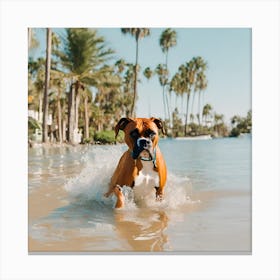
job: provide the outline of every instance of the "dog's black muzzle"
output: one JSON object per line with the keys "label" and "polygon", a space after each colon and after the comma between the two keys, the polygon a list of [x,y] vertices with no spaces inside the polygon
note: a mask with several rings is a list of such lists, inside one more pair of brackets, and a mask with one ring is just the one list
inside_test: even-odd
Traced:
{"label": "dog's black muzzle", "polygon": [[132,152],[132,155],[133,159],[138,159],[143,150],[147,151],[150,157],[150,160],[152,160],[153,156],[153,149],[152,140],[150,139],[144,138],[140,137],[142,138],[138,138],[135,142],[134,148]]}

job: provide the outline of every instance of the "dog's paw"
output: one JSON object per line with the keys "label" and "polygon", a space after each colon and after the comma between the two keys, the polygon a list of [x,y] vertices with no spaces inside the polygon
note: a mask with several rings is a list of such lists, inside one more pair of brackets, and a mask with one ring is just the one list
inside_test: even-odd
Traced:
{"label": "dog's paw", "polygon": [[104,193],[104,197],[108,198],[109,197],[112,195],[113,192],[114,191],[110,189],[108,192]]}
{"label": "dog's paw", "polygon": [[162,201],[163,199],[163,195],[162,191],[159,187],[155,187],[156,191],[156,201]]}
{"label": "dog's paw", "polygon": [[156,201],[157,201],[161,202],[163,199],[163,195],[161,194],[157,195],[156,196]]}
{"label": "dog's paw", "polygon": [[105,193],[102,195],[107,198],[109,197],[111,193],[109,192]]}
{"label": "dog's paw", "polygon": [[122,193],[122,189],[120,185],[116,185],[114,188],[114,190],[113,190],[116,195],[118,196],[122,196],[123,194]]}

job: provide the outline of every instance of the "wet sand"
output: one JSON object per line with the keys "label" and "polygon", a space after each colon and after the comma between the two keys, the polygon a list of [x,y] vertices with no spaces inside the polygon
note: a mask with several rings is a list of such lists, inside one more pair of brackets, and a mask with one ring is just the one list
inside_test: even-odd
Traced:
{"label": "wet sand", "polygon": [[[119,211],[109,208],[104,209],[92,206],[86,210],[110,216],[111,220],[104,226],[100,220],[100,232],[91,229],[91,224],[87,227],[70,227],[60,228],[56,219],[50,218],[43,220],[54,213],[59,209],[69,206],[68,194],[63,187],[55,186],[49,187],[45,186],[33,191],[29,196],[29,217],[30,231],[28,243],[29,252],[129,252],[172,252],[192,254],[217,253],[228,253],[249,254],[251,250],[251,240],[250,217],[243,214],[250,211],[250,199],[248,194],[241,192],[198,192],[193,194],[192,199],[201,202],[188,205],[175,211],[142,209],[133,213],[129,211]],[[67,214],[63,216],[65,220],[72,218]],[[86,218],[90,221],[92,218],[90,212]],[[76,207],[77,212],[81,212],[81,208]],[[232,209],[237,209],[233,214]],[[235,228],[231,223],[236,223]],[[232,214],[236,216],[232,220]]]}

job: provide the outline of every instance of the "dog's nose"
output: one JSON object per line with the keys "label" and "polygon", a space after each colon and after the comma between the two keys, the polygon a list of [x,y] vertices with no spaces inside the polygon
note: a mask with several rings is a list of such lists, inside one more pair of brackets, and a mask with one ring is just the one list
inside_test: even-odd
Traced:
{"label": "dog's nose", "polygon": [[149,139],[143,138],[139,138],[137,141],[138,146],[141,147],[141,146],[145,148],[147,148],[151,146],[152,145],[152,141]]}

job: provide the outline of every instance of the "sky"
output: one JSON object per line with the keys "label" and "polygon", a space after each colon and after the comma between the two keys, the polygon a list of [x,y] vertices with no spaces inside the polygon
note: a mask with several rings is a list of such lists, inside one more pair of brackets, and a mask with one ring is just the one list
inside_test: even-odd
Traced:
{"label": "sky", "polygon": [[[203,94],[203,104],[208,103],[212,105],[214,112],[225,115],[225,121],[229,123],[231,117],[235,115],[246,116],[247,112],[252,109],[251,100],[251,29],[247,28],[174,28],[177,34],[177,45],[169,49],[168,60],[168,66],[171,78],[177,72],[180,65],[184,64],[196,56],[201,56],[207,63],[206,76],[209,84]],[[161,34],[166,28],[150,28],[150,36],[141,39],[139,45],[139,63],[141,67],[140,82],[138,85],[138,99],[136,105],[136,112],[138,117],[148,117],[153,116],[163,118],[164,114],[162,95],[162,88],[159,83],[158,77],[155,74],[149,81],[141,74],[147,66],[154,70],[159,63],[164,63],[165,57],[159,45],[159,39]],[[125,35],[121,33],[120,28],[98,28],[98,34],[104,37],[107,45],[115,51],[114,58],[115,61],[122,58],[131,63],[135,63],[135,39],[128,34]],[[38,39],[40,43],[40,47],[32,53],[36,56],[45,56],[45,31],[41,28],[38,33]],[[180,111],[181,107],[180,99],[175,103],[175,96],[171,99],[173,108],[177,105]],[[196,99],[194,109],[198,108]],[[61,33],[61,30],[53,30]]]}

